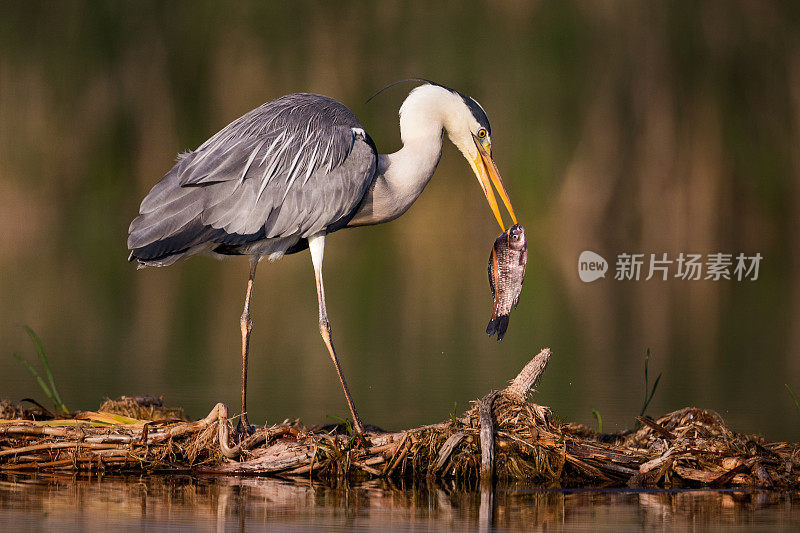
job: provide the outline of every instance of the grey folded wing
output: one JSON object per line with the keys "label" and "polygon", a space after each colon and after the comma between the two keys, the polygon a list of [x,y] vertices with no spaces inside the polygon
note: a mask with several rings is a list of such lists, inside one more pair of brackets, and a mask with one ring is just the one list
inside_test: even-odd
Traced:
{"label": "grey folded wing", "polygon": [[235,247],[267,239],[297,240],[324,230],[337,230],[353,215],[373,179],[377,157],[374,145],[355,116],[345,106],[327,97],[309,94],[293,94],[269,102],[234,121],[195,150],[184,155],[143,200],[139,214],[130,225],[128,243],[132,258],[146,264],[168,264],[199,246]]}

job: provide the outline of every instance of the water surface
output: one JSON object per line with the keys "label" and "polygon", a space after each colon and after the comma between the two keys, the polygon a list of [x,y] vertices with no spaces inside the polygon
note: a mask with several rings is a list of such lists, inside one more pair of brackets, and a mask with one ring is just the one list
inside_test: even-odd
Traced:
{"label": "water surface", "polygon": [[686,530],[796,531],[800,524],[800,494],[789,492],[684,490],[680,491],[580,490],[535,489],[517,485],[500,485],[491,493],[445,483],[415,484],[406,485],[383,481],[335,485],[256,478],[170,476],[160,477],[115,477],[42,475],[33,477],[7,476],[0,479],[0,531],[137,531],[142,530],[245,531],[269,529],[289,531],[325,530],[396,531],[509,531],[520,530],[620,531],[645,529]]}

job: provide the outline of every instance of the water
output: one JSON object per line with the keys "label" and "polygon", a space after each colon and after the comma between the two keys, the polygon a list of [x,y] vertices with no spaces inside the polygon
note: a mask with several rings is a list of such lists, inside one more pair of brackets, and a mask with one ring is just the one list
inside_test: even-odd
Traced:
{"label": "water", "polygon": [[260,478],[166,476],[158,477],[41,476],[31,477],[4,477],[0,479],[0,531],[176,531],[257,531],[265,528],[279,531],[337,530],[376,531],[511,531],[518,530],[625,531],[639,530],[700,531],[708,529],[734,531],[796,531],[800,524],[800,494],[790,492],[683,490],[679,491],[581,490],[532,489],[519,486],[498,486],[492,494],[446,484],[397,485],[385,480],[336,486]]}

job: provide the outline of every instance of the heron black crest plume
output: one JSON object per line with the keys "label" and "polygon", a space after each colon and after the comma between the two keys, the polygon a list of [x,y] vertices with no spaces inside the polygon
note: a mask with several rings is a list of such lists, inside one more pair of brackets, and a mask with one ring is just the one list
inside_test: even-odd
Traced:
{"label": "heron black crest plume", "polygon": [[386,90],[402,83],[417,81],[418,82],[422,82],[437,86],[453,91],[454,90],[441,84],[425,78],[413,77],[396,81],[389,84],[380,89],[368,98],[365,103],[368,103],[374,98]]}
{"label": "heron black crest plume", "polygon": [[411,82],[422,82],[443,88],[457,95],[462,99],[478,122],[491,134],[491,126],[487,117],[483,109],[476,100],[456,90],[434,81],[424,78],[414,77],[400,80],[390,83],[379,90],[367,99],[365,103],[369,103],[374,98],[386,90],[402,83]]}

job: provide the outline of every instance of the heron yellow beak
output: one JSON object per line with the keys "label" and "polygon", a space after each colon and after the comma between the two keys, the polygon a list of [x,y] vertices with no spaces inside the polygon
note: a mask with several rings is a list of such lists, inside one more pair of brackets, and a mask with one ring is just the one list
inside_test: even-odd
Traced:
{"label": "heron yellow beak", "polygon": [[481,186],[491,209],[502,231],[506,231],[501,215],[491,184],[493,183],[512,219],[515,225],[517,220],[510,200],[497,168],[490,154],[482,145],[476,136],[473,133],[473,139],[478,151],[478,155],[473,161],[475,172]]}

